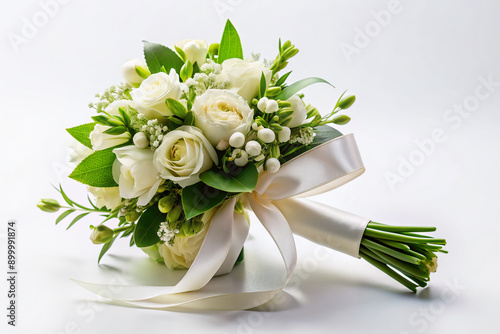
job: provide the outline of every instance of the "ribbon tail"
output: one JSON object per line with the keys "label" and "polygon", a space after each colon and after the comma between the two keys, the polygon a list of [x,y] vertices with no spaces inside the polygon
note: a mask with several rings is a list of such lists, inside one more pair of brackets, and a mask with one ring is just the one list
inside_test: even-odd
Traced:
{"label": "ribbon tail", "polygon": [[[219,270],[224,262],[232,246],[233,224],[235,199],[233,198],[225,203],[217,212],[213,218],[206,236],[195,259],[190,268],[179,282],[174,286],[144,286],[122,285],[112,285],[88,283],[74,280],[75,283],[92,292],[109,299],[121,301],[137,301],[150,299],[161,296],[164,297],[172,295],[173,303],[180,303],[178,294],[185,292],[198,290],[205,286]],[[182,300],[190,300],[189,294],[183,294]]]}
{"label": "ribbon tail", "polygon": [[366,227],[370,220],[323,204],[303,199],[286,199],[273,202],[287,220],[293,232],[294,233],[314,242],[352,256],[358,258],[360,245]]}

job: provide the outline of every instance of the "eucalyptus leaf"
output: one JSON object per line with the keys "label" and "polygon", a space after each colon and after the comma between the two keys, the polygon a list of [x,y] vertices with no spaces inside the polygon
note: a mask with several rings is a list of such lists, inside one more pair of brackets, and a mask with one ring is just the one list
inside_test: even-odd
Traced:
{"label": "eucalyptus leaf", "polygon": [[158,205],[154,204],[145,211],[141,216],[136,225],[134,233],[134,238],[135,244],[139,247],[149,247],[161,241],[157,233],[160,227],[161,223],[165,221],[166,217],[165,214],[161,213],[158,207]]}
{"label": "eucalyptus leaf", "polygon": [[200,179],[206,184],[216,189],[217,189],[233,193],[240,193],[253,191],[257,183],[258,175],[258,171],[254,164],[248,164],[244,167],[240,167],[228,174],[221,170],[214,168],[206,171],[200,174]]}
{"label": "eucalyptus leaf", "polygon": [[94,128],[96,123],[87,123],[78,126],[66,129],[67,132],[74,138],[79,142],[89,148],[93,148],[89,137]]}
{"label": "eucalyptus leaf", "polygon": [[227,196],[227,192],[216,189],[207,185],[202,182],[197,183],[183,188],[181,197],[183,209],[186,217],[188,220],[201,214],[220,204]]}
{"label": "eucalyptus leaf", "polygon": [[298,81],[288,86],[279,93],[276,97],[276,99],[282,100],[286,100],[301,90],[313,84],[318,83],[325,83],[333,87],[335,87],[329,83],[329,82],[323,79],[315,77],[309,77],[311,78],[306,78]]}
{"label": "eucalyptus leaf", "polygon": [[147,41],[143,41],[144,45],[144,54],[147,65],[151,73],[156,73],[161,72],[163,67],[165,73],[169,73],[172,68],[179,74],[184,63],[182,59],[172,50],[165,46],[159,44],[153,43]]}
{"label": "eucalyptus leaf", "polygon": [[233,58],[243,59],[243,53],[240,39],[238,34],[236,30],[232,24],[228,18],[225,27],[220,44],[219,48],[218,59],[218,63],[221,64],[225,60]]}
{"label": "eucalyptus leaf", "polygon": [[112,152],[113,148],[109,148],[104,150],[96,151],[84,159],[73,171],[69,176],[70,178],[87,185],[95,187],[114,187],[118,186],[113,178],[112,171],[112,167],[116,157],[114,153]]}

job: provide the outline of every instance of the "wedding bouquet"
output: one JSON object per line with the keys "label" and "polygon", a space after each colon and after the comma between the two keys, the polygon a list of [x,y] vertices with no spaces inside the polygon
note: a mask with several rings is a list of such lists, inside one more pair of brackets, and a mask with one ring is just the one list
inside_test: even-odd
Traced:
{"label": "wedding bouquet", "polygon": [[[77,165],[69,177],[88,186],[90,206],[80,205],[69,198],[61,186],[57,188],[68,206],[62,206],[54,199],[44,199],[37,205],[44,211],[53,212],[66,208],[55,223],[79,211],[68,227],[93,212],[105,217],[99,225],[91,227],[91,242],[103,245],[99,261],[117,238],[130,237],[130,245],[139,247],[154,260],[172,269],[189,269],[177,285],[170,287],[127,287],[112,298],[147,307],[164,307],[186,305],[203,308],[202,300],[229,297],[222,292],[203,294],[203,288],[214,276],[229,273],[244,257],[243,246],[249,230],[248,210],[252,210],[270,234],[281,252],[287,271],[285,285],[292,273],[296,262],[296,252],[292,232],[347,254],[364,259],[413,291],[426,285],[430,275],[437,267],[436,252],[443,252],[444,241],[417,233],[435,231],[434,227],[407,227],[386,225],[320,204],[298,198],[326,192],[351,180],[365,171],[353,135],[343,135],[329,124],[344,125],[351,119],[341,113],[354,103],[355,97],[342,94],[331,111],[323,116],[314,106],[304,101],[301,90],[311,84],[328,82],[315,76],[288,84],[289,72],[281,74],[299,50],[289,41],[278,43],[278,56],[272,61],[260,61],[257,55],[244,59],[239,36],[231,22],[227,21],[220,43],[210,45],[203,40],[186,40],[175,44],[174,50],[159,44],[144,42],[144,61],[138,59],[127,61],[121,68],[125,82],[109,88],[96,96],[98,101],[89,105],[97,112],[92,121],[66,130],[78,143],[71,157]],[[273,290],[233,298],[230,308],[248,308],[264,303],[279,291]],[[98,293],[99,285],[80,282],[85,287]]]}

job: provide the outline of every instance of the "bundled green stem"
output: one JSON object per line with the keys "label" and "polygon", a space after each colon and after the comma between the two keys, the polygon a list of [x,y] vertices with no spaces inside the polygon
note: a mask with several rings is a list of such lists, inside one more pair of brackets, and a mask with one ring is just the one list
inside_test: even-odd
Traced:
{"label": "bundled green stem", "polygon": [[416,233],[417,232],[432,232],[437,229],[434,227],[422,227],[390,226],[374,222],[370,222],[366,229],[361,242],[360,251],[360,256],[368,262],[376,267],[415,293],[418,287],[425,287],[430,279],[430,273],[436,271],[437,265],[437,257],[436,252],[448,253],[441,247],[447,243],[445,239],[434,238]]}

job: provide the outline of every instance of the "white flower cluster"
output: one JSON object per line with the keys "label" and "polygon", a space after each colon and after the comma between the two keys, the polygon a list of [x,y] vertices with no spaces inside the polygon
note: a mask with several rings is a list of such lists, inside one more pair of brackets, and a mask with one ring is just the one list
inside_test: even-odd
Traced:
{"label": "white flower cluster", "polygon": [[166,222],[162,222],[158,231],[157,234],[161,241],[167,245],[168,245],[172,246],[174,242],[175,236],[179,233],[179,229],[170,229],[169,224]]}
{"label": "white flower cluster", "polygon": [[308,145],[312,143],[316,135],[311,127],[305,127],[300,129],[298,133],[292,136],[289,142],[289,143],[293,144],[298,143],[302,145]]}
{"label": "white flower cluster", "polygon": [[[168,127],[163,125],[156,119],[147,120],[147,124],[142,126],[141,131],[135,134],[133,140],[135,145],[139,148],[146,148],[149,142],[152,151],[159,147],[165,135],[168,131]],[[144,114],[138,114],[139,120],[144,118]]]}
{"label": "white flower cluster", "polygon": [[193,78],[188,79],[186,82],[187,87],[193,88],[196,95],[201,95],[209,89],[225,89],[229,86],[229,81],[225,79],[218,77],[222,70],[222,65],[216,63],[212,60],[208,59],[205,64],[202,65],[200,69],[200,73],[196,73]]}
{"label": "white flower cluster", "polygon": [[95,109],[99,113],[103,112],[110,104],[116,101],[125,100],[130,100],[131,98],[129,93],[132,87],[127,83],[120,83],[120,84],[112,86],[108,88],[101,94],[97,94],[94,96],[100,100],[94,103],[94,102],[89,103],[89,107]]}

